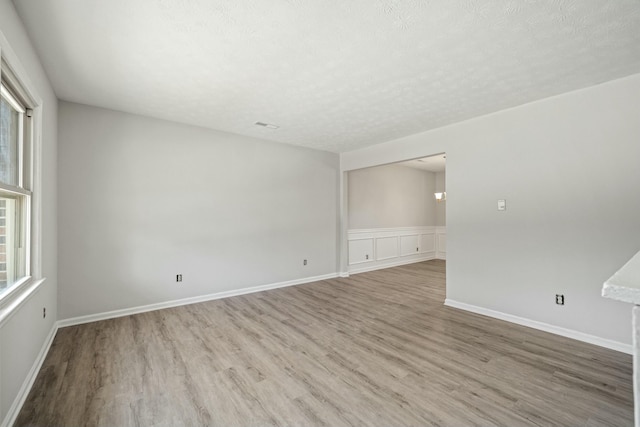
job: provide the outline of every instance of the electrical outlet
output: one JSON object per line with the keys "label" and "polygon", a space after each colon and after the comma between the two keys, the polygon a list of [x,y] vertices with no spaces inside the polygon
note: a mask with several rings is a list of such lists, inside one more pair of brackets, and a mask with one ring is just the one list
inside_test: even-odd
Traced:
{"label": "electrical outlet", "polygon": [[46,318],[46,307],[43,307],[43,318]]}
{"label": "electrical outlet", "polygon": [[303,261],[303,265],[306,266],[307,264],[307,259],[304,259]]}
{"label": "electrical outlet", "polygon": [[564,295],[562,294],[556,294],[556,304],[559,305],[564,305],[565,301]]}
{"label": "electrical outlet", "polygon": [[176,282],[182,282],[182,274],[177,274],[176,277]]}

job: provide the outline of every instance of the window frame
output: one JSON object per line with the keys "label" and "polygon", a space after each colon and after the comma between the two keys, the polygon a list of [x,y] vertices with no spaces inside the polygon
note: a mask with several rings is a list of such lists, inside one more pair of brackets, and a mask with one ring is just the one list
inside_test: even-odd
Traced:
{"label": "window frame", "polygon": [[0,188],[3,192],[19,196],[23,201],[21,218],[22,238],[25,246],[24,253],[24,276],[0,293],[0,324],[4,323],[40,286],[44,281],[41,268],[42,246],[42,221],[40,183],[41,184],[42,121],[43,102],[17,57],[0,31],[0,79],[12,97],[17,99],[24,107],[26,124],[23,128],[23,139],[28,142],[23,143],[19,153],[19,186],[14,187],[0,183]]}
{"label": "window frame", "polygon": [[0,195],[10,198],[15,200],[15,215],[18,219],[15,225],[14,234],[7,242],[7,247],[12,241],[14,248],[6,247],[5,252],[8,261],[10,257],[14,258],[11,263],[5,262],[6,265],[13,264],[12,268],[7,268],[7,273],[17,269],[15,281],[8,283],[5,289],[0,290],[0,300],[5,293],[9,293],[14,287],[19,287],[21,283],[29,281],[31,277],[30,253],[31,249],[30,234],[30,201],[32,193],[28,186],[33,181],[29,175],[30,171],[26,165],[30,164],[30,156],[32,143],[30,130],[31,125],[32,111],[29,105],[17,94],[21,92],[11,86],[10,79],[5,77],[0,64],[0,97],[14,110],[18,113],[15,167],[16,169],[15,184],[4,183],[0,182]]}

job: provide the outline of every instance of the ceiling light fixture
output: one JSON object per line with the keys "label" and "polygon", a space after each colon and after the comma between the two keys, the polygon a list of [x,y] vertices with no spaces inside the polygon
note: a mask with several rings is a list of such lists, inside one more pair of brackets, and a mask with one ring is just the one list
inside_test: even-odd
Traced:
{"label": "ceiling light fixture", "polygon": [[435,193],[434,193],[436,201],[439,202],[445,201],[446,199],[446,192],[437,192]]}
{"label": "ceiling light fixture", "polygon": [[271,129],[278,129],[279,127],[279,126],[272,124],[261,122],[256,122],[255,125],[268,128]]}

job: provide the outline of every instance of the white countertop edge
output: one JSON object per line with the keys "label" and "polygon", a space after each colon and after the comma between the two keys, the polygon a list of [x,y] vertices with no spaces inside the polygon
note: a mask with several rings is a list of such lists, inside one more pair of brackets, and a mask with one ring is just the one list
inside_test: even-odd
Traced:
{"label": "white countertop edge", "polygon": [[636,288],[631,288],[608,283],[605,282],[602,289],[602,296],[611,299],[624,302],[640,305],[640,289]]}
{"label": "white countertop edge", "polygon": [[624,302],[640,305],[640,252],[638,252],[621,268],[603,284],[602,291],[602,296],[608,298]]}

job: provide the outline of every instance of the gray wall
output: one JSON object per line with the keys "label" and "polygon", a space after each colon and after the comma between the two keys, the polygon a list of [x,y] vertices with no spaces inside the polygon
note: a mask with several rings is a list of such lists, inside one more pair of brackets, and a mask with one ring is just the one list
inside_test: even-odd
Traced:
{"label": "gray wall", "polygon": [[[57,317],[57,263],[56,194],[57,100],[21,22],[11,2],[7,0],[0,0],[0,31],[17,58],[27,78],[42,99],[42,119],[41,164],[42,176],[40,188],[34,189],[41,194],[41,262],[42,276],[47,279],[31,298],[13,312],[13,315],[0,327],[0,423],[5,417],[36,360]],[[47,318],[42,317],[42,307],[47,307]]]}
{"label": "gray wall", "polygon": [[[625,343],[631,340],[631,306],[600,297],[602,283],[640,249],[640,119],[640,74],[629,77],[371,147],[342,154],[341,165],[345,171],[447,152],[447,297],[457,301],[522,317]],[[566,306],[558,306],[553,302],[555,293],[565,293]],[[497,199],[507,199],[507,211],[497,212]]]}
{"label": "gray wall", "polygon": [[[275,143],[72,103],[61,102],[59,125],[59,170],[60,200],[59,225],[60,305],[61,319],[332,273],[336,272],[338,178],[339,158],[336,154]],[[176,283],[175,274],[183,274],[183,283]],[[303,258],[309,259],[309,265],[303,267]]]}
{"label": "gray wall", "polygon": [[[436,202],[436,226],[446,226],[446,201]],[[435,174],[435,192],[445,192],[446,190],[445,172],[443,171]]]}
{"label": "gray wall", "polygon": [[377,167],[353,171],[348,174],[348,229],[386,228],[436,225],[436,212],[434,195],[436,178],[434,173],[399,165],[387,165]]}

